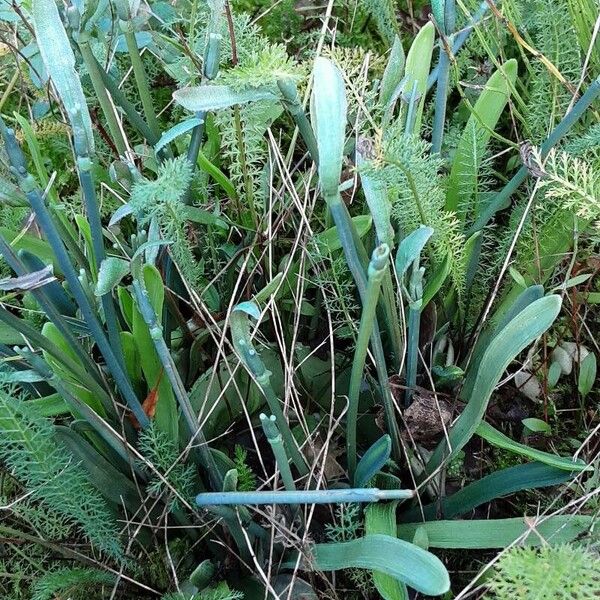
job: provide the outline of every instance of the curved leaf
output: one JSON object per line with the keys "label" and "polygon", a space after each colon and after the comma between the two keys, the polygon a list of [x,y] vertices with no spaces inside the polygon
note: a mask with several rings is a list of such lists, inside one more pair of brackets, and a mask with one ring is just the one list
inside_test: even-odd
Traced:
{"label": "curved leaf", "polygon": [[441,504],[435,502],[422,507],[416,506],[400,515],[400,521],[408,522],[423,518],[427,521],[436,519],[439,511],[446,519],[470,512],[474,508],[491,501],[525,489],[529,490],[561,484],[570,479],[572,473],[538,462],[533,462],[512,467],[494,472],[470,484],[448,497],[442,499]]}
{"label": "curved leaf", "polygon": [[521,455],[562,470],[579,472],[589,470],[594,470],[592,466],[587,464],[580,459],[575,462],[571,459],[562,457],[527,446],[513,440],[483,420],[476,429],[476,434],[495,446],[509,451],[513,453]]}
{"label": "curved leaf", "polygon": [[99,297],[111,292],[130,271],[130,265],[129,261],[116,257],[108,257],[101,262],[98,275],[98,279],[94,293]]}
{"label": "curved leaf", "polygon": [[413,133],[418,135],[421,127],[421,122],[427,88],[427,83],[430,69],[435,37],[435,28],[433,23],[429,22],[421,28],[419,32],[415,37],[407,56],[405,68],[405,74],[407,78],[404,89],[412,94],[413,88],[419,98],[416,114],[415,124]]}
{"label": "curved leaf", "polygon": [[[395,515],[398,502],[370,504],[365,511],[365,531],[367,535],[379,534],[383,534],[396,537],[396,524]],[[405,585],[392,576],[376,571],[372,573],[374,583],[377,590],[384,600],[408,600],[408,593]]]}
{"label": "curved leaf", "polygon": [[306,570],[321,571],[332,571],[350,568],[361,568],[378,571],[393,577],[420,592],[430,595],[439,595],[448,591],[450,585],[448,572],[440,560],[432,554],[408,542],[387,535],[375,534],[352,540],[348,542],[317,544],[312,547],[312,555],[309,562],[300,566]]}
{"label": "curved leaf", "polygon": [[402,240],[398,248],[395,262],[396,270],[398,277],[402,278],[411,265],[420,255],[427,242],[435,231],[430,227],[422,225]]}
{"label": "curved leaf", "polygon": [[154,148],[155,152],[157,153],[164,147],[178,137],[186,133],[192,129],[204,123],[204,119],[196,117],[180,122],[163,133]]}
{"label": "curved leaf", "polygon": [[[338,234],[337,226],[335,226],[314,235],[314,239],[317,244],[322,247],[324,251],[334,252],[342,248],[341,240]],[[358,234],[362,238],[370,230],[373,222],[371,215],[359,215],[351,218]]]}

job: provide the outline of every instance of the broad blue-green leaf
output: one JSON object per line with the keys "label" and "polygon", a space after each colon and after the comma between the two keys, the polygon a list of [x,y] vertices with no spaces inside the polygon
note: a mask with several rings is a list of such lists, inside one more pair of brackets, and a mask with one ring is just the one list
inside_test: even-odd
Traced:
{"label": "broad blue-green leaf", "polygon": [[373,444],[362,457],[359,462],[356,469],[354,485],[359,488],[367,487],[368,482],[380,471],[390,458],[391,450],[391,439],[389,435],[384,435]]}
{"label": "broad blue-green leaf", "polygon": [[493,338],[499,332],[524,309],[537,300],[543,298],[544,294],[544,288],[540,285],[533,285],[522,291],[513,301],[511,305],[505,304],[501,305],[496,311],[492,317],[488,326],[479,337],[468,368],[465,383],[463,387],[462,394],[464,398],[470,397],[471,392],[478,370],[476,366],[480,364],[483,354]]}
{"label": "broad blue-green leaf", "polygon": [[33,0],[31,11],[35,35],[44,65],[65,108],[74,133],[74,137],[82,143],[88,153],[92,153],[94,149],[93,130],[85,96],[77,73],[75,69],[75,57],[61,19],[55,0]]}
{"label": "broad blue-green leaf", "polygon": [[582,471],[591,470],[594,468],[588,465],[581,460],[575,461],[542,451],[514,441],[484,421],[482,421],[476,429],[476,434],[484,439],[493,445],[512,452],[552,466],[556,468],[571,471]]}
{"label": "broad blue-green leaf", "polygon": [[433,234],[434,230],[430,227],[427,227],[422,225],[402,240],[398,248],[395,264],[398,277],[402,278],[412,264],[420,255],[427,242]]}
{"label": "broad blue-green leaf", "polygon": [[320,571],[332,571],[350,568],[362,568],[376,571],[391,576],[423,594],[432,595],[439,595],[448,591],[450,583],[448,574],[442,562],[434,555],[410,543],[387,535],[375,534],[355,539],[350,542],[317,544],[313,546],[309,561],[301,567],[307,570]]}
{"label": "broad blue-green leaf", "polygon": [[445,32],[445,10],[446,0],[431,0],[431,7],[433,15],[438,25],[443,32]]}
{"label": "broad blue-green leaf", "polygon": [[428,535],[430,548],[473,549],[504,548],[518,541],[529,546],[537,546],[548,543],[554,544],[567,543],[590,530],[597,519],[593,516],[558,515],[547,517],[521,517],[504,519],[468,520],[446,520],[421,523],[402,524],[398,526],[398,537],[412,540],[418,528],[423,527]]}
{"label": "broad blue-green leaf", "polygon": [[270,89],[266,88],[255,88],[239,91],[225,85],[204,85],[206,86],[190,87],[184,88],[174,91],[173,96],[175,102],[190,111],[199,112],[215,111],[236,105],[263,100],[277,100],[278,96]]}
{"label": "broad blue-green leaf", "polygon": [[157,153],[164,147],[178,137],[186,133],[192,129],[200,125],[204,122],[204,119],[193,117],[195,118],[188,119],[181,122],[172,127],[163,133],[154,148]]}
{"label": "broad blue-green leaf", "polygon": [[95,290],[95,295],[99,297],[112,292],[112,291],[130,271],[130,265],[129,261],[116,257],[108,257],[101,262],[98,275],[98,279]]}
{"label": "broad blue-green leaf", "polygon": [[53,274],[53,270],[52,265],[48,265],[37,271],[27,273],[21,276],[4,278],[0,279],[0,291],[26,291],[39,288],[56,281],[56,279]]}
{"label": "broad blue-green leaf", "polygon": [[427,466],[427,473],[431,474],[439,467],[444,459],[450,460],[470,439],[483,419],[490,397],[507,367],[516,356],[545,332],[552,324],[560,311],[561,297],[554,295],[550,295],[533,302],[516,315],[490,342],[482,356],[470,389],[466,407],[448,432],[449,449],[445,438],[436,448]]}
{"label": "broad blue-green leaf", "polygon": [[[366,535],[384,534],[388,536],[395,537],[397,528],[395,515],[398,502],[389,502],[385,503],[373,503],[368,506],[365,511],[365,529]],[[408,600],[408,593],[405,585],[396,578],[378,571],[372,571],[373,581],[378,592],[384,600]]]}
{"label": "broad blue-green leaf", "polygon": [[346,123],[347,103],[344,83],[342,74],[338,68],[331,60],[321,57],[316,58],[313,73],[313,90],[311,100],[311,119],[317,142],[319,157],[319,175],[321,187],[325,196],[337,196],[342,166]]}
{"label": "broad blue-green leaf", "polygon": [[118,207],[113,214],[108,224],[109,228],[115,225],[121,220],[127,216],[133,214],[133,208],[128,202]]}
{"label": "broad blue-green leaf", "polygon": [[40,382],[45,380],[40,374],[33,370],[27,369],[25,370],[9,370],[2,373],[2,381],[8,383],[35,383]]}

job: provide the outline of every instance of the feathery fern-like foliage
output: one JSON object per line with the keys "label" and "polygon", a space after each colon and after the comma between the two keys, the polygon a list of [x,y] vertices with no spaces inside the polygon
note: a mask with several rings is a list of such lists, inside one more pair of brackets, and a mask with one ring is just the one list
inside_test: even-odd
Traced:
{"label": "feathery fern-like foliage", "polygon": [[449,257],[452,281],[459,292],[463,289],[465,280],[464,247],[464,236],[459,222],[454,213],[444,209],[445,197],[439,172],[442,166],[440,156],[430,154],[430,144],[417,137],[404,137],[397,124],[384,134],[380,155],[364,166],[365,172],[385,185],[389,192],[392,205],[392,213],[399,226],[402,235],[406,235],[423,224],[434,229],[434,234],[432,240],[434,261],[440,262]]}
{"label": "feathery fern-like foliage", "polygon": [[562,208],[571,211],[579,217],[586,220],[596,219],[600,214],[600,171],[580,158],[573,157],[566,152],[558,152],[553,149],[543,161],[539,153],[535,153],[535,161],[544,173],[539,186],[544,190],[546,199],[551,199],[559,202]]}
{"label": "feathery fern-like foliage", "polygon": [[[567,0],[559,0],[548,3],[544,0],[529,0],[520,2],[526,28],[533,41],[533,46],[551,62],[568,82],[576,82],[580,74],[581,65],[580,48],[577,36],[572,24]],[[563,116],[572,98],[572,94],[567,87],[540,62],[535,62],[532,67],[526,116],[530,139],[535,143],[540,143]]]}
{"label": "feathery fern-like foliage", "polygon": [[360,0],[360,7],[373,19],[382,38],[390,45],[393,43],[394,37],[398,33],[398,29],[396,13],[396,8],[394,0]]}
{"label": "feathery fern-like foliage", "polygon": [[193,174],[191,166],[184,155],[176,158],[164,161],[158,168],[157,176],[154,180],[143,178],[134,183],[131,193],[130,204],[138,217],[139,226],[145,226],[154,218],[160,229],[163,239],[170,243],[170,253],[181,272],[192,286],[199,286],[204,274],[203,266],[196,258],[189,243],[188,234],[190,228],[185,211],[183,199],[190,185],[192,185]]}
{"label": "feathery fern-like foliage", "polygon": [[103,598],[100,590],[104,587],[113,586],[115,578],[112,574],[91,568],[67,567],[48,572],[36,580],[32,587],[32,600],[52,600],[58,598],[68,598],[74,600],[88,598],[86,599]]}
{"label": "feathery fern-like foliage", "polygon": [[26,486],[33,500],[41,501],[49,508],[78,526],[94,546],[114,558],[120,559],[123,555],[116,523],[103,498],[91,484],[85,473],[54,438],[53,429],[49,421],[39,416],[13,388],[3,386],[0,391],[0,457],[7,465],[16,478]]}
{"label": "feathery fern-like foliage", "polygon": [[538,549],[527,547],[514,547],[503,554],[496,566],[496,573],[489,585],[492,593],[488,598],[498,600],[588,600],[596,599],[600,594],[600,559],[594,551],[571,545],[552,546],[545,545]]}
{"label": "feathery fern-like foliage", "polygon": [[[154,496],[166,494],[172,498],[169,505],[172,509],[181,507],[180,497],[187,501],[192,499],[197,484],[193,467],[184,463],[181,458],[177,447],[165,432],[159,430],[155,427],[149,427],[141,433],[139,443],[140,451],[144,456],[165,479],[161,479],[155,472],[149,473],[150,478],[147,488],[148,493]],[[164,480],[168,482],[178,494],[180,498],[168,487]]]}

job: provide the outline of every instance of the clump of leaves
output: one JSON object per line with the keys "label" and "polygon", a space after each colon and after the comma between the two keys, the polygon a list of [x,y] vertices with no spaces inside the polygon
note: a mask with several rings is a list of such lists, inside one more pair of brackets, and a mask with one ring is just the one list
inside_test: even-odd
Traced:
{"label": "clump of leaves", "polygon": [[514,547],[503,554],[496,566],[496,573],[489,584],[492,595],[487,597],[499,600],[561,600],[591,600],[600,596],[600,559],[597,554],[585,548],[571,545],[550,546],[546,545],[539,549],[528,547]]}

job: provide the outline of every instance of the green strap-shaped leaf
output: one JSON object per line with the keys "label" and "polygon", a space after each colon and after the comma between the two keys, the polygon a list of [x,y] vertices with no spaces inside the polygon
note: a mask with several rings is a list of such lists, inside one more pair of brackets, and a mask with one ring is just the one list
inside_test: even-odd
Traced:
{"label": "green strap-shaped leaf", "polygon": [[504,548],[518,541],[530,546],[537,546],[547,543],[557,544],[569,542],[590,530],[597,518],[591,516],[559,515],[548,517],[523,517],[503,519],[469,520],[447,520],[418,523],[402,524],[398,526],[398,537],[412,540],[418,528],[422,527],[426,531],[430,548],[471,549]]}
{"label": "green strap-shaped leaf", "polygon": [[579,472],[593,469],[592,465],[587,465],[584,461],[580,460],[574,461],[569,458],[560,457],[550,453],[541,451],[515,441],[496,429],[483,420],[476,429],[476,434],[484,439],[493,445],[519,455],[527,457],[562,470]]}
{"label": "green strap-shaped leaf", "polygon": [[406,60],[405,74],[407,78],[404,90],[410,93],[414,90],[420,99],[417,106],[415,122],[413,133],[418,135],[420,130],[423,110],[427,88],[427,82],[430,70],[435,34],[434,23],[430,22],[423,26],[415,38],[408,53]]}
{"label": "green strap-shaped leaf", "polygon": [[[367,535],[384,534],[392,537],[396,537],[396,520],[395,515],[398,502],[390,502],[386,503],[373,503],[369,505],[365,511],[365,531]],[[408,593],[405,585],[392,576],[377,571],[373,571],[373,581],[377,590],[384,600],[408,600]]]}
{"label": "green strap-shaped leaf", "polygon": [[319,158],[319,177],[324,196],[337,196],[342,166],[346,123],[347,103],[343,78],[342,74],[332,61],[319,56],[315,61],[313,76],[313,91],[311,99],[311,119],[317,142]]}
{"label": "green strap-shaped leaf", "polygon": [[427,227],[422,225],[402,240],[398,248],[395,264],[398,277],[402,278],[411,265],[420,255],[427,242],[433,234],[434,230],[430,227]]}
{"label": "green strap-shaped leaf", "polygon": [[404,51],[400,37],[396,35],[391,49],[389,58],[383,76],[381,84],[379,100],[382,107],[387,108],[388,104],[392,98],[394,92],[401,81],[404,74],[404,70],[406,59]]}
{"label": "green strap-shaped leaf", "polygon": [[[488,326],[481,334],[477,342],[471,359],[470,364],[477,365],[481,362],[481,358],[485,350],[489,345],[492,338],[500,331],[520,312],[530,304],[544,296],[544,288],[540,285],[533,285],[522,291],[513,299],[512,304],[502,303],[491,318]],[[476,374],[476,369],[469,368],[467,378],[462,393],[464,397],[468,398],[474,382]]]}
{"label": "green strap-shaped leaf", "polygon": [[333,571],[350,568],[360,568],[378,571],[391,576],[423,594],[432,595],[439,595],[448,591],[450,584],[448,572],[441,561],[434,555],[408,542],[387,535],[375,534],[355,539],[349,542],[317,544],[312,547],[310,560],[300,568],[315,571]]}
{"label": "green strap-shaped leaf", "polygon": [[[156,351],[149,329],[138,307],[134,304],[131,308],[132,314],[132,333],[136,344],[142,370],[148,389],[153,390],[157,388],[158,397],[156,406],[155,421],[156,427],[167,434],[172,441],[178,441],[178,405],[168,377],[163,372],[163,366]],[[159,271],[153,265],[147,264],[143,266],[144,283],[154,310],[157,315],[162,315],[164,300],[164,284]]]}
{"label": "green strap-shaped leaf", "polygon": [[367,487],[368,482],[380,471],[390,458],[391,450],[391,439],[389,435],[384,435],[372,445],[362,457],[357,466],[354,483],[357,488]]}
{"label": "green strap-shaped leaf", "polygon": [[55,436],[73,456],[74,460],[78,463],[88,472],[90,483],[108,500],[120,507],[124,505],[131,511],[138,511],[140,504],[140,498],[139,491],[136,485],[97,451],[89,442],[70,428],[58,425],[55,429]]}
{"label": "green strap-shaped leaf", "polygon": [[44,65],[64,106],[71,124],[76,142],[82,144],[82,154],[92,154],[94,147],[92,124],[85,97],[78,75],[75,69],[75,57],[61,19],[55,0],[32,0],[32,17],[35,35]]}
{"label": "green strap-shaped leaf", "polygon": [[202,118],[194,117],[183,121],[170,128],[161,135],[161,137],[155,146],[155,152],[157,153],[168,144],[173,141],[178,137],[186,133],[195,127],[200,125],[205,121]]}
{"label": "green strap-shaped leaf", "polygon": [[452,518],[459,515],[468,513],[475,508],[493,500],[525,489],[529,490],[561,484],[571,478],[571,473],[539,462],[533,462],[512,467],[494,472],[470,484],[448,497],[442,499],[441,503],[435,502],[422,507],[416,506],[400,515],[400,521],[405,522],[413,521],[423,518],[427,521],[436,519],[440,511],[444,518]]}
{"label": "green strap-shaped leaf", "polygon": [[189,87],[176,90],[173,94],[174,101],[189,111],[198,112],[202,112],[213,111],[228,108],[232,106],[262,100],[277,100],[278,96],[270,89],[266,88],[255,88],[239,91],[235,90],[228,86],[224,85],[204,85],[206,86]]}
{"label": "green strap-shaped leaf", "polygon": [[436,448],[427,466],[426,473],[431,474],[439,467],[444,459],[450,460],[472,437],[483,418],[490,398],[503,373],[514,358],[548,329],[558,315],[561,305],[561,298],[556,295],[550,295],[533,302],[516,315],[490,342],[479,363],[465,409],[451,428],[448,435],[449,448],[445,439]]}
{"label": "green strap-shaped leaf", "polygon": [[[333,252],[341,249],[342,247],[340,237],[336,226],[335,226],[314,235],[314,239],[318,246],[325,252]],[[373,222],[371,215],[358,215],[352,218],[352,220],[358,234],[361,239],[370,230]]]}
{"label": "green strap-shaped leaf", "polygon": [[[394,247],[394,230],[391,224],[391,203],[388,197],[386,188],[382,183],[372,178],[365,173],[361,173],[360,179],[362,188],[373,220],[379,244],[386,243],[390,249]],[[360,143],[356,153],[357,165],[360,167],[365,162],[365,158],[361,152]]]}
{"label": "green strap-shaped leaf", "polygon": [[[448,183],[446,202],[446,209],[457,212],[464,219],[466,214],[460,209],[461,203],[470,199],[476,190],[481,163],[486,146],[507,103],[510,96],[511,88],[515,85],[517,74],[517,61],[512,59],[507,62],[490,77],[474,106],[473,112],[469,118],[459,142],[456,150]],[[478,214],[470,214],[470,218],[476,218]]]}

